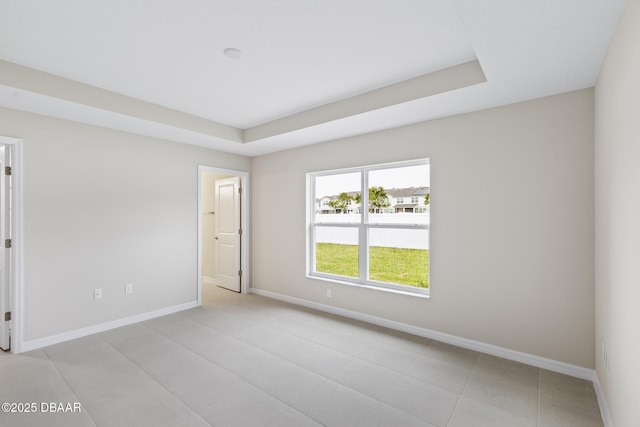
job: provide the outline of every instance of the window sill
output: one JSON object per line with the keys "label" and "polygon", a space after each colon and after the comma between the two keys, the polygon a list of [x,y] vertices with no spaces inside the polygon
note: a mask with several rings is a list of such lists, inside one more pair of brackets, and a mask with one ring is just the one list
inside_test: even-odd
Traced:
{"label": "window sill", "polygon": [[329,277],[306,274],[306,278],[317,280],[345,285],[390,293],[394,294],[414,297],[424,299],[430,299],[430,293],[415,292],[404,290],[389,288],[386,287],[352,282]]}

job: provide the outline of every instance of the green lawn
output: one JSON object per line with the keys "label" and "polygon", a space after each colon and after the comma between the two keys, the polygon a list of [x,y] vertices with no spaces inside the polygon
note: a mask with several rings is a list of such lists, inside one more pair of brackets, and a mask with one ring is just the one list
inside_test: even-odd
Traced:
{"label": "green lawn", "polygon": [[[384,247],[370,247],[369,262],[370,270],[369,279],[378,281],[424,288],[428,288],[429,250],[392,248]],[[358,277],[358,247],[354,245],[349,245],[325,243],[316,243],[316,271],[351,277]]]}

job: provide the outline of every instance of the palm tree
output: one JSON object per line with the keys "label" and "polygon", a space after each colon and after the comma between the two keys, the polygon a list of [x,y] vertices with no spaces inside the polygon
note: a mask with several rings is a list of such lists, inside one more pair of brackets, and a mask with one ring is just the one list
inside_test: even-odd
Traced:
{"label": "palm tree", "polygon": [[380,187],[369,187],[369,207],[370,213],[377,209],[390,206],[388,199],[388,195],[386,191],[383,187],[379,186]]}
{"label": "palm tree", "polygon": [[[390,206],[388,199],[388,195],[386,191],[383,187],[369,187],[369,211],[372,212],[376,209]],[[361,196],[358,192],[353,199],[359,204],[361,203]]]}
{"label": "palm tree", "polygon": [[329,206],[337,210],[339,210],[343,213],[347,213],[347,209],[349,202],[354,198],[346,192],[343,192],[338,195],[337,199],[332,200],[328,202]]}

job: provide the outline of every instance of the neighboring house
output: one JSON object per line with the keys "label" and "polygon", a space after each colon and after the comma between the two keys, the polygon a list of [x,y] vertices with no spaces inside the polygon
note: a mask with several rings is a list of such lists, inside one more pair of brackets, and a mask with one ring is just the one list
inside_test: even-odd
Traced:
{"label": "neighboring house", "polygon": [[[430,187],[408,187],[410,188],[390,189],[385,189],[388,195],[389,207],[376,209],[376,213],[428,213],[430,205],[425,205],[425,197],[430,191]],[[340,209],[336,209],[330,206],[328,202],[339,199],[337,194],[316,199],[316,212],[323,214],[343,213]],[[360,213],[360,204],[354,200],[350,200],[346,213]],[[347,192],[354,199],[358,192]]]}
{"label": "neighboring house", "polygon": [[392,213],[424,213],[429,211],[429,205],[425,205],[425,198],[426,194],[429,194],[430,188],[428,187],[409,187],[411,188],[390,189],[386,190],[389,196],[390,208]]}
{"label": "neighboring house", "polygon": [[[337,195],[333,195],[329,196],[325,196],[316,200],[316,212],[323,214],[329,214],[342,213],[342,209],[337,209],[331,206],[330,202],[338,199],[340,197]],[[360,213],[360,204],[355,202],[355,200],[350,200],[348,204],[347,211],[343,213],[346,213],[350,214],[353,213],[355,214]],[[346,192],[354,199],[359,192]]]}
{"label": "neighboring house", "polygon": [[336,213],[334,208],[332,208],[329,204],[330,201],[336,198],[334,195],[334,198],[327,196],[326,196],[319,199],[316,199],[316,212],[322,214],[329,214]]}

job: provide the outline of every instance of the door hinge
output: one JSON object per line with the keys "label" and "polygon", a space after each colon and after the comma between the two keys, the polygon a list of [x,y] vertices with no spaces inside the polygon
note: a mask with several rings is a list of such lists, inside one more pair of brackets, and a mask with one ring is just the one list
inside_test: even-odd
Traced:
{"label": "door hinge", "polygon": [[12,240],[10,239],[6,239],[5,242],[5,248],[11,248],[12,246]]}
{"label": "door hinge", "polygon": [[238,234],[241,235],[242,233],[242,229],[239,229]]}
{"label": "door hinge", "polygon": [[5,169],[5,175],[10,176],[12,173],[12,167],[10,166],[6,166]]}
{"label": "door hinge", "polygon": [[242,270],[239,270],[238,273],[239,276],[242,276]]}
{"label": "door hinge", "polygon": [[243,190],[242,191],[242,187],[238,187],[238,192],[241,194]]}
{"label": "door hinge", "polygon": [[9,311],[10,312],[5,312],[4,317],[4,321],[11,321],[11,312]]}

